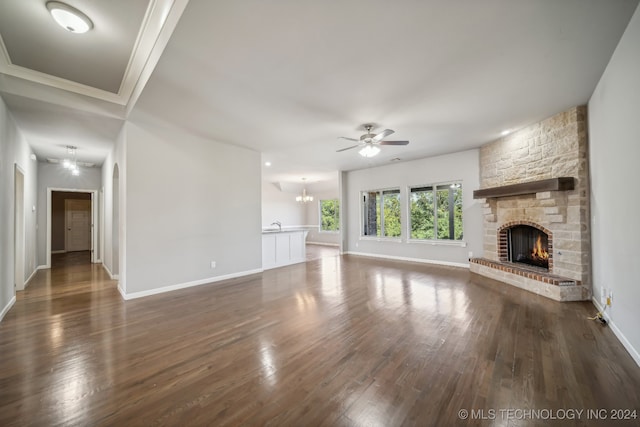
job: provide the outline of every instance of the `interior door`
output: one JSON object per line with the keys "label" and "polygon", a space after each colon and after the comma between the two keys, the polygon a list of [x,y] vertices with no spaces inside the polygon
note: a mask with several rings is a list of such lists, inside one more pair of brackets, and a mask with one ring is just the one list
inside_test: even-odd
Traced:
{"label": "interior door", "polygon": [[65,248],[67,252],[91,250],[91,200],[79,200],[67,199],[65,202]]}

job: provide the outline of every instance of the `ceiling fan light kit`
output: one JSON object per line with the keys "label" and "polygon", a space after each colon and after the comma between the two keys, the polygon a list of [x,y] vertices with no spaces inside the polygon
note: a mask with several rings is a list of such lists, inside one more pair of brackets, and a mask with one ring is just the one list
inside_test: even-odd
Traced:
{"label": "ceiling fan light kit", "polygon": [[362,156],[368,158],[373,157],[379,154],[381,150],[378,146],[381,145],[405,145],[409,144],[409,141],[385,141],[384,138],[394,133],[392,129],[387,129],[377,134],[370,133],[374,125],[368,124],[363,126],[367,132],[358,139],[345,137],[338,137],[341,139],[345,139],[351,141],[358,142],[358,144],[335,151],[338,152],[346,151],[351,149],[361,147],[361,149],[357,152]]}
{"label": "ceiling fan light kit", "polygon": [[380,150],[381,151],[379,147],[372,145],[368,144],[360,150],[359,149],[359,154],[364,157],[368,158],[373,157],[379,154]]}
{"label": "ceiling fan light kit", "polygon": [[64,3],[55,1],[48,1],[46,6],[54,20],[63,28],[69,32],[81,34],[93,29],[93,23],[84,13]]}

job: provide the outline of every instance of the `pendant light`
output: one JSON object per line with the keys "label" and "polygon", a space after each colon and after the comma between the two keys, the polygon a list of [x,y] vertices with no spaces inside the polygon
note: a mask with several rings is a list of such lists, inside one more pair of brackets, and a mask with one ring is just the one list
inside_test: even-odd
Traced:
{"label": "pendant light", "polygon": [[74,158],[71,160],[65,158],[62,163],[64,168],[70,170],[72,175],[79,176],[80,172],[77,163],[77,154],[76,156],[77,147],[73,146],[67,146],[67,153]]}

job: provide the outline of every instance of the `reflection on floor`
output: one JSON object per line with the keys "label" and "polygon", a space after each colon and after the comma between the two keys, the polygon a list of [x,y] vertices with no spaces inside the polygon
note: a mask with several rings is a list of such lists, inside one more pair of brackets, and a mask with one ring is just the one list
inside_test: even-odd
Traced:
{"label": "reflection on floor", "polygon": [[74,265],[38,271],[29,286],[16,294],[16,301],[0,324],[0,426],[47,425],[107,426],[152,425],[226,426],[241,425],[304,426],[533,426],[638,425],[636,420],[600,423],[594,416],[631,416],[640,406],[640,370],[610,329],[586,318],[597,311],[591,302],[561,303],[470,273],[468,269],[346,255],[327,257],[220,282],[125,301],[101,264]]}
{"label": "reflection on floor", "polygon": [[321,245],[313,244],[306,244],[306,261],[330,257],[334,257],[339,256],[339,247]]}
{"label": "reflection on floor", "polygon": [[74,252],[69,252],[56,254],[52,254],[51,257],[52,268],[76,265],[83,265],[91,263],[91,255],[90,251],[76,251]]}

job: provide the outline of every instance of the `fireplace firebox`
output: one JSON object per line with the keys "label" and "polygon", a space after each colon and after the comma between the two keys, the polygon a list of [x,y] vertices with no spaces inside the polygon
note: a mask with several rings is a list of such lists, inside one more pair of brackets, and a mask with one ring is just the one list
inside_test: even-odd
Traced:
{"label": "fireplace firebox", "polygon": [[538,228],[526,225],[516,225],[507,230],[508,261],[517,263],[521,263],[543,268],[549,270],[549,246],[548,235]]}

